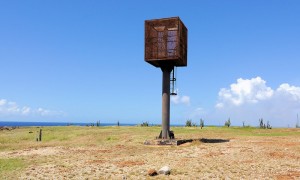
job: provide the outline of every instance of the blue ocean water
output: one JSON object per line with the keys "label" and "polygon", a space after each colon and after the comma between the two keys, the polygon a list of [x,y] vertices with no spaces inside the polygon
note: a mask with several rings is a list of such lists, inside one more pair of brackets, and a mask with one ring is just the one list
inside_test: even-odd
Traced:
{"label": "blue ocean water", "polygon": [[[85,126],[93,124],[91,123],[80,123],[56,122],[20,122],[4,121],[0,121],[0,127],[3,126],[13,127],[24,126],[70,126],[68,125],[77,126]],[[117,126],[117,123],[100,123],[100,126]],[[124,124],[120,123],[119,125],[122,126],[135,126],[138,124]],[[92,123],[95,125],[96,125],[96,123]]]}

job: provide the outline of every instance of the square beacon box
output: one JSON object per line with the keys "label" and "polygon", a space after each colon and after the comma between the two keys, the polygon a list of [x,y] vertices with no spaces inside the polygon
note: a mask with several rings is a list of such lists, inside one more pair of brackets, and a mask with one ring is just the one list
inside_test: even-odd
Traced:
{"label": "square beacon box", "polygon": [[179,17],[172,17],[168,18],[149,20],[145,20],[145,61],[156,67],[175,66],[187,66],[187,38],[188,30],[180,19]]}

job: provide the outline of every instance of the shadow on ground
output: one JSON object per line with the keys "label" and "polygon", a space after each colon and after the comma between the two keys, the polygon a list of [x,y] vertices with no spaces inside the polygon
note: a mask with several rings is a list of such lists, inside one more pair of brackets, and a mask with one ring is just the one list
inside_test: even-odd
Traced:
{"label": "shadow on ground", "polygon": [[221,139],[209,139],[203,138],[199,140],[200,142],[207,143],[223,143],[228,142],[231,140]]}

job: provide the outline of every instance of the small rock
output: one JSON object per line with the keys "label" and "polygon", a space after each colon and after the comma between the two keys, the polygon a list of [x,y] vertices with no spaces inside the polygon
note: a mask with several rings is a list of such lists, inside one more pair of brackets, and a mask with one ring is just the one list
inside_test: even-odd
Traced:
{"label": "small rock", "polygon": [[171,170],[168,166],[165,166],[161,168],[158,172],[160,174],[169,175]]}
{"label": "small rock", "polygon": [[149,169],[151,170],[148,170],[148,174],[149,176],[153,176],[157,175],[157,171],[153,169]]}
{"label": "small rock", "polygon": [[144,145],[150,145],[151,144],[150,141],[146,140],[144,141]]}

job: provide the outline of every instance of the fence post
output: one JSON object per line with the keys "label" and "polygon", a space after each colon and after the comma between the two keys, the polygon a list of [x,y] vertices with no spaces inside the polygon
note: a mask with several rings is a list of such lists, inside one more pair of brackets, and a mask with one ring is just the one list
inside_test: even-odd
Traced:
{"label": "fence post", "polygon": [[40,129],[39,134],[39,141],[42,141],[42,129]]}

